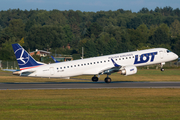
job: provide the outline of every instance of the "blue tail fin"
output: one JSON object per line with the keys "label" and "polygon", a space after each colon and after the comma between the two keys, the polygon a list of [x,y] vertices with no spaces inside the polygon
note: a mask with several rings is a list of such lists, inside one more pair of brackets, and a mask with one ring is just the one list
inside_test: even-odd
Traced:
{"label": "blue tail fin", "polygon": [[58,61],[52,56],[51,56],[55,63],[59,63],[59,61]]}
{"label": "blue tail fin", "polygon": [[19,66],[20,70],[22,70],[35,67],[35,66],[44,65],[42,64],[41,64],[36,61],[30,56],[26,50],[25,51],[23,47],[18,44],[12,44],[12,45],[14,52],[15,55]]}

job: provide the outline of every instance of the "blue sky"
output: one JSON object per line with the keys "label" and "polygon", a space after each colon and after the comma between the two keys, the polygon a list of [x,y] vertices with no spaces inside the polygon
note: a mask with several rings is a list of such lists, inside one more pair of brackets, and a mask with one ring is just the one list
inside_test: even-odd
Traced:
{"label": "blue sky", "polygon": [[0,0],[0,10],[16,9],[18,8],[22,10],[28,10],[32,9],[34,10],[38,8],[40,11],[40,9],[47,10],[51,10],[55,9],[62,10],[69,10],[71,9],[75,11],[77,10],[84,11],[91,11],[95,12],[103,10],[103,11],[107,11],[111,10],[113,11],[119,9],[130,10],[133,12],[137,12],[144,7],[146,7],[150,10],[153,9],[153,11],[156,7],[160,7],[162,8],[167,6],[171,6],[173,9],[180,8],[180,0]]}

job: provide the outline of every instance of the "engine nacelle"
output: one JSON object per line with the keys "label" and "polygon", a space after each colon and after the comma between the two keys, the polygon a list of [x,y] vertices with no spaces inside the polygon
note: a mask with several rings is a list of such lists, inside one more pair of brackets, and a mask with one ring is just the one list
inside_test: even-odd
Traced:
{"label": "engine nacelle", "polygon": [[126,66],[122,71],[121,69],[121,74],[123,75],[127,75],[125,76],[129,75],[132,75],[137,73],[137,67],[135,66]]}

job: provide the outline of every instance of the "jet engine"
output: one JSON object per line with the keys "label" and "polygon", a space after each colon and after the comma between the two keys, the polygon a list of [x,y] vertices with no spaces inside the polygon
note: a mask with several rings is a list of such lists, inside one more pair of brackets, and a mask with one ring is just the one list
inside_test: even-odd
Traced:
{"label": "jet engine", "polygon": [[124,75],[128,76],[126,75],[132,75],[137,73],[137,67],[135,66],[126,66],[125,68],[121,70],[121,74]]}

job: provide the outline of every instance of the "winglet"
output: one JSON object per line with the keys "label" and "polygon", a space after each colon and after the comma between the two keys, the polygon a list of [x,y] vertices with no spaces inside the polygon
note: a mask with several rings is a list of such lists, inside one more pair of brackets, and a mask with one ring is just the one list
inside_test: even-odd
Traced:
{"label": "winglet", "polygon": [[122,67],[119,65],[111,58],[111,60],[113,63],[115,67]]}
{"label": "winglet", "polygon": [[59,63],[59,61],[58,61],[52,56],[51,56],[55,63]]}
{"label": "winglet", "polygon": [[20,70],[23,70],[35,67],[40,65],[44,65],[40,63],[39,63],[31,57],[27,51],[22,48],[23,47],[18,44],[12,44],[12,45],[14,52],[15,55],[19,66]]}

